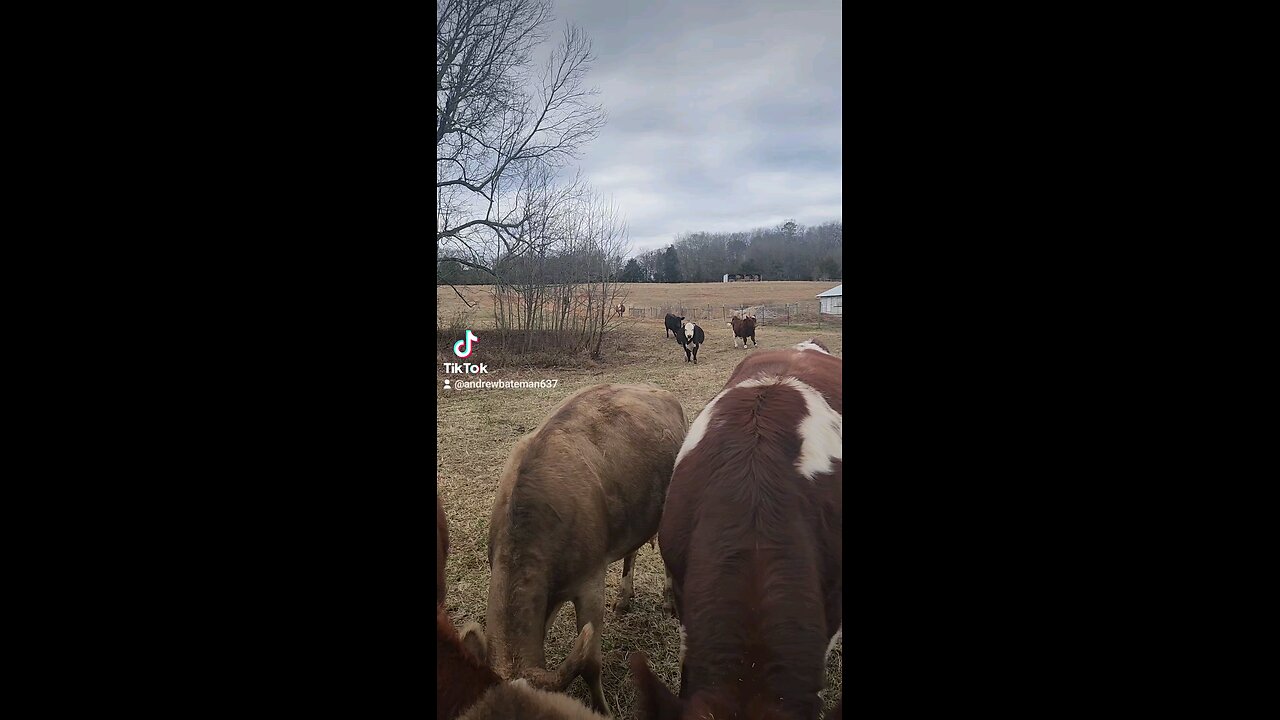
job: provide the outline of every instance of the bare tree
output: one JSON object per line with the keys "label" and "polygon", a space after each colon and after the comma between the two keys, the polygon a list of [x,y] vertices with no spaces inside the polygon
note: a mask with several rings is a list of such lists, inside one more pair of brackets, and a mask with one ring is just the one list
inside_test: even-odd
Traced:
{"label": "bare tree", "polygon": [[562,166],[594,137],[604,122],[603,108],[591,102],[597,91],[584,88],[583,81],[593,59],[589,40],[579,29],[567,25],[561,42],[538,73],[531,72],[533,49],[547,38],[545,29],[550,20],[550,0],[438,0],[437,11],[437,257],[486,273],[498,281],[501,262],[546,250],[547,237],[530,229],[543,221],[534,214],[546,204],[528,197],[546,188],[538,171]]}

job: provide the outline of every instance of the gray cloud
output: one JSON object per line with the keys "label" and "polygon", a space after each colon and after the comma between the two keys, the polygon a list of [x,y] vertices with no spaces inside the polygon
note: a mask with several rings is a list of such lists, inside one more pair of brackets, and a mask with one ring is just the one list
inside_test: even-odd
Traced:
{"label": "gray cloud", "polygon": [[610,121],[581,157],[580,166],[593,187],[612,197],[627,218],[634,253],[668,244],[679,232],[730,231],[777,224],[790,217],[806,225],[842,218],[841,11],[839,0],[796,2],[719,2],[712,0],[634,3],[617,0],[556,0],[554,12],[561,26],[566,20],[582,27],[591,39],[597,60],[587,80],[598,89]]}

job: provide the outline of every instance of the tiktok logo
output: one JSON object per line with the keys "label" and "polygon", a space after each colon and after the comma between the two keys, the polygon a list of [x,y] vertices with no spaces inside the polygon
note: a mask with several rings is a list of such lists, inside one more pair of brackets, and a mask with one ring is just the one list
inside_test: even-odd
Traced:
{"label": "tiktok logo", "polygon": [[[453,349],[455,355],[461,358],[469,357],[473,349],[472,347],[473,343],[478,343],[478,338],[471,330],[467,329],[463,340],[459,340],[454,344]],[[465,344],[465,350],[462,348]]]}

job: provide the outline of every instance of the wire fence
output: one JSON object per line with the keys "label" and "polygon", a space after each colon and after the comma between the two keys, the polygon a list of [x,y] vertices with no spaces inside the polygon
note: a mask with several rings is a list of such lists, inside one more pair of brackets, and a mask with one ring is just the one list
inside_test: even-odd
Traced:
{"label": "wire fence", "polygon": [[842,315],[821,314],[819,301],[783,304],[699,306],[673,305],[658,307],[640,307],[626,306],[626,316],[637,319],[662,320],[668,313],[696,321],[727,321],[734,316],[749,315],[755,317],[758,325],[775,324],[842,324]]}

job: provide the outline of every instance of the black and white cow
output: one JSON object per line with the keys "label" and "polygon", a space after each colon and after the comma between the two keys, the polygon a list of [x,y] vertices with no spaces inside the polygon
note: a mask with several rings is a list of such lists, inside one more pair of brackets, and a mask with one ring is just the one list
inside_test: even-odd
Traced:
{"label": "black and white cow", "polygon": [[668,313],[665,317],[664,322],[666,331],[672,333],[668,336],[664,331],[664,338],[674,336],[679,339],[680,333],[685,317],[678,317]]}
{"label": "black and white cow", "polygon": [[677,340],[684,349],[686,353],[686,362],[692,360],[693,364],[697,364],[697,352],[700,345],[704,343],[705,339],[704,329],[692,322],[686,322],[682,327],[681,332],[677,333]]}

